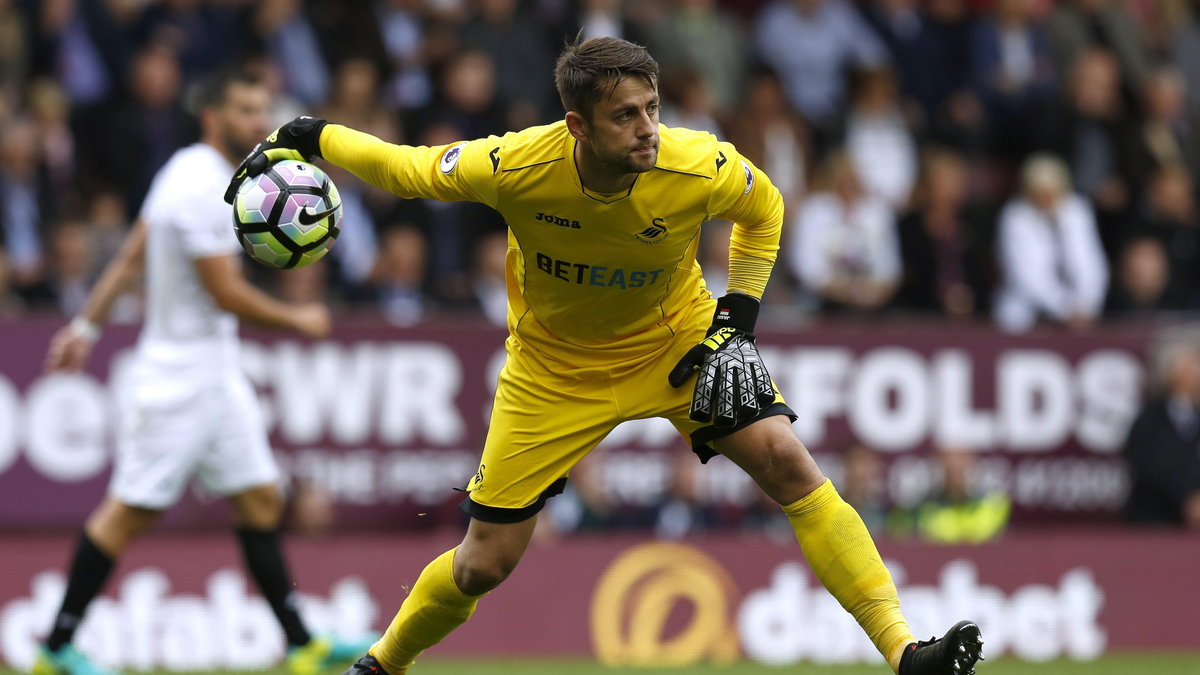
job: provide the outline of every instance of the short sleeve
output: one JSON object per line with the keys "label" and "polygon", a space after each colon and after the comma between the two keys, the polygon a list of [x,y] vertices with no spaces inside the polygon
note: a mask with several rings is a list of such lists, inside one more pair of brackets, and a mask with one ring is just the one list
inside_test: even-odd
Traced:
{"label": "short sleeve", "polygon": [[213,199],[206,195],[202,198],[194,198],[192,206],[183,209],[170,220],[180,243],[182,249],[189,258],[196,259],[237,253],[240,249],[233,224],[231,207],[224,202],[221,196],[218,192]]}

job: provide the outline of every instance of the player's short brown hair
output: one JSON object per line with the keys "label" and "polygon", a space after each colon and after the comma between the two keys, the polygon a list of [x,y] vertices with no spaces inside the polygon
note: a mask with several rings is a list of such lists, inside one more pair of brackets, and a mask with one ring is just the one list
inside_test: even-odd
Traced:
{"label": "player's short brown hair", "polygon": [[611,93],[621,81],[629,77],[640,78],[652,86],[656,85],[659,74],[659,66],[644,47],[619,38],[607,37],[598,37],[568,45],[557,60],[555,71],[555,85],[563,105],[567,111],[575,111],[589,120],[595,104]]}

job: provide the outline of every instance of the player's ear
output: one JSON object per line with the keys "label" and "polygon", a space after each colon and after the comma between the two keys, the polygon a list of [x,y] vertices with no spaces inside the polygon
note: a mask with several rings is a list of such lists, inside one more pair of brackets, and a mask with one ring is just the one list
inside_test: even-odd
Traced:
{"label": "player's ear", "polygon": [[590,126],[584,116],[575,111],[568,111],[565,116],[566,125],[570,134],[577,140],[586,140]]}

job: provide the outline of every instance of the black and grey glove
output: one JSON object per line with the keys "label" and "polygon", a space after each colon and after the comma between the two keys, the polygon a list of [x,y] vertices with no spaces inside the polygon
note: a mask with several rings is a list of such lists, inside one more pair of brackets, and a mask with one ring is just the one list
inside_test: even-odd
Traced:
{"label": "black and grey glove", "polygon": [[705,339],[686,353],[667,377],[671,386],[678,388],[696,371],[697,377],[689,415],[695,421],[710,423],[719,428],[730,428],[754,418],[774,402],[776,395],[771,379],[758,353],[753,332],[760,303],[751,296],[733,293],[719,298],[713,320]]}
{"label": "black and grey glove", "polygon": [[309,162],[321,156],[319,141],[322,130],[328,122],[323,119],[306,116],[300,116],[278,128],[263,141],[257,144],[238,166],[224,195],[224,200],[232,205],[238,188],[247,177],[259,175],[271,164],[288,159]]}

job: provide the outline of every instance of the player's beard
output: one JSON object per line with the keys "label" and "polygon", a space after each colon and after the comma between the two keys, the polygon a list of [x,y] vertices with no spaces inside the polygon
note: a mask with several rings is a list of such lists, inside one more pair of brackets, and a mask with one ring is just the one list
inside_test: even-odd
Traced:
{"label": "player's beard", "polygon": [[658,153],[658,144],[657,140],[653,142],[654,151],[646,156],[636,152],[636,148],[624,150],[597,152],[597,157],[604,164],[616,172],[625,173],[642,173],[652,170],[656,165]]}

